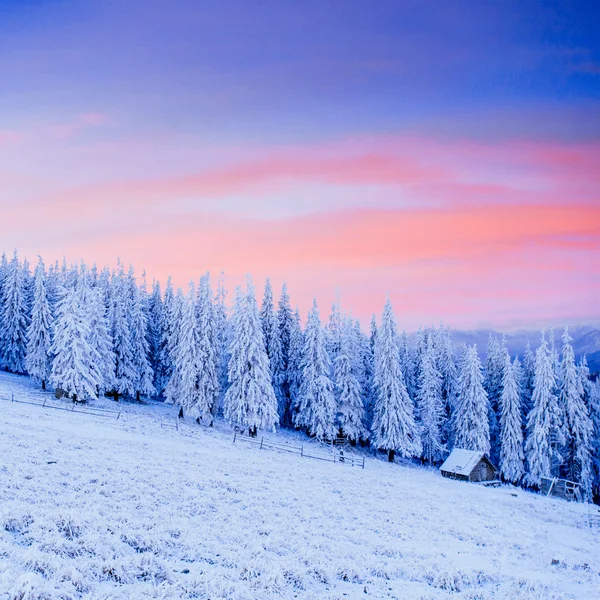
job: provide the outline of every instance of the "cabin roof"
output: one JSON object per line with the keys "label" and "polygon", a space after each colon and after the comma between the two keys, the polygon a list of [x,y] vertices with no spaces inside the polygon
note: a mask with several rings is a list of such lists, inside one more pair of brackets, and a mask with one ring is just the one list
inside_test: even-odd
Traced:
{"label": "cabin roof", "polygon": [[445,471],[459,475],[469,476],[472,471],[481,459],[485,457],[485,453],[481,451],[477,451],[455,448],[440,467],[441,471]]}

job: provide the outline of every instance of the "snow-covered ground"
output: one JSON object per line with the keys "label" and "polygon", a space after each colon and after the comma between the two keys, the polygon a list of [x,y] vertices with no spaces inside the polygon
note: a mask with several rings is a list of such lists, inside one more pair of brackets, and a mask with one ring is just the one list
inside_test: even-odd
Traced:
{"label": "snow-covered ground", "polygon": [[[365,470],[232,443],[230,429],[220,421],[214,430],[185,422],[179,430],[161,427],[161,418],[174,422],[175,408],[157,403],[146,405],[119,403],[123,412],[119,420],[66,412],[0,400],[0,598],[15,600],[90,598],[198,598],[207,599],[332,598],[465,599],[600,599],[600,529],[587,526],[587,507],[506,487],[491,489],[444,479],[434,470],[368,459]],[[51,394],[39,393],[27,378],[0,374],[0,397],[58,403]],[[283,432],[272,437],[295,444],[304,436]],[[95,405],[116,406],[108,399]]]}

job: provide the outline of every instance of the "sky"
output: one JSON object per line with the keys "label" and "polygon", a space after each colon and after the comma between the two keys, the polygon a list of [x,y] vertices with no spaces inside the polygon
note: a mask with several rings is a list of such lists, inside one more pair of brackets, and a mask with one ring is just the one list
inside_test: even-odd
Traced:
{"label": "sky", "polygon": [[443,322],[457,328],[510,328],[600,321],[600,2],[345,0],[196,1],[192,0],[0,0],[0,251],[19,250],[20,255],[115,265],[117,257],[163,282],[169,274],[180,287],[209,269],[215,278],[224,270],[230,293],[251,272],[259,297],[267,275],[277,290],[286,280],[292,299],[304,313],[316,296],[324,319],[338,294],[344,310],[366,322],[390,298],[402,329]]}

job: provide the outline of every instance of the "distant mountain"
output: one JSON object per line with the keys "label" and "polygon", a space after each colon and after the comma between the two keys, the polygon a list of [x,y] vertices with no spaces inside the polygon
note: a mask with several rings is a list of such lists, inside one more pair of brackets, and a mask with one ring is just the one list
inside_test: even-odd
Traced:
{"label": "distant mountain", "polygon": [[[573,340],[572,344],[577,358],[585,354],[587,358],[591,373],[600,373],[600,329],[592,326],[575,326],[568,329]],[[460,347],[465,344],[472,345],[476,342],[480,355],[484,358],[490,333],[501,337],[502,332],[486,329],[487,330],[468,331],[452,330],[452,338],[455,346]],[[506,335],[507,346],[511,356],[523,354],[528,340],[534,353],[539,344],[541,332],[537,330],[519,330]],[[560,348],[562,329],[556,328],[555,333],[556,343]]]}

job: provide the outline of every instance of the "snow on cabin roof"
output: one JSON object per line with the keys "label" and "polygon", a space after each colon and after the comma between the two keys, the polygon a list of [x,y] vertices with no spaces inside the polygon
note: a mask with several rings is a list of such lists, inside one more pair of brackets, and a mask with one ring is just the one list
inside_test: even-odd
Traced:
{"label": "snow on cabin roof", "polygon": [[480,451],[475,451],[463,449],[454,449],[445,461],[440,468],[440,470],[460,475],[468,476],[479,461],[484,456],[484,452]]}

